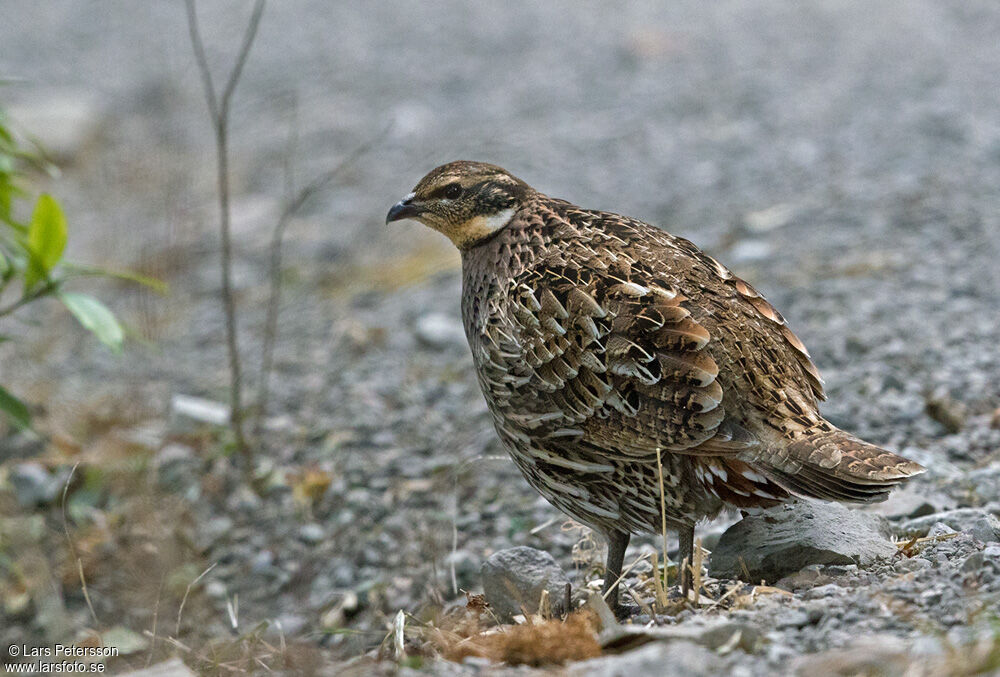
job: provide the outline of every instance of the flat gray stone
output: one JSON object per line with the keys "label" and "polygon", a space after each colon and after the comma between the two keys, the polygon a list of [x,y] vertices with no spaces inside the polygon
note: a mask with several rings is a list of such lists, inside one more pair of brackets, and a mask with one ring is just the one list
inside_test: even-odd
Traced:
{"label": "flat gray stone", "polygon": [[569,580],[564,572],[550,554],[527,546],[519,546],[494,553],[482,565],[481,572],[485,597],[496,615],[501,621],[508,622],[516,614],[537,612],[543,589],[548,591],[552,610],[555,615],[565,612],[565,590]]}
{"label": "flat gray stone", "polygon": [[721,578],[738,578],[754,582],[762,580],[773,582],[810,565],[868,565],[878,558],[888,558],[896,553],[896,547],[887,537],[885,523],[882,518],[850,509],[840,504],[804,500],[784,504],[745,518],[728,529],[722,536],[710,559],[710,575]]}

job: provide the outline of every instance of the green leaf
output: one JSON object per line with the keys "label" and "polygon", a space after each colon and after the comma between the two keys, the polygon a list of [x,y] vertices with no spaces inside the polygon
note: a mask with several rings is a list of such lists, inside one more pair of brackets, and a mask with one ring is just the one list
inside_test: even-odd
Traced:
{"label": "green leaf", "polygon": [[17,398],[0,386],[0,412],[3,412],[13,423],[17,428],[30,428],[31,422],[30,414],[27,407]]}
{"label": "green leaf", "polygon": [[60,293],[59,297],[68,310],[74,315],[83,327],[90,331],[103,343],[116,352],[121,352],[124,336],[124,331],[112,312],[98,300],[88,295],[76,293]]}
{"label": "green leaf", "polygon": [[15,269],[5,253],[0,249],[0,285],[5,283],[13,276]]}
{"label": "green leaf", "polygon": [[25,279],[25,287],[28,291],[39,282],[44,280],[61,259],[67,243],[68,235],[66,219],[57,201],[48,194],[42,194],[37,201],[28,230],[27,243],[31,256]]}

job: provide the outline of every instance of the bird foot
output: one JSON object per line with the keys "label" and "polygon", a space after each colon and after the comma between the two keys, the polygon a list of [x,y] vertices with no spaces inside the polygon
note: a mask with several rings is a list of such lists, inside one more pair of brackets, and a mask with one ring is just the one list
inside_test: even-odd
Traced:
{"label": "bird foot", "polygon": [[617,604],[610,605],[616,619],[620,622],[625,621],[639,614],[641,610],[639,607],[633,604],[624,604],[619,601]]}

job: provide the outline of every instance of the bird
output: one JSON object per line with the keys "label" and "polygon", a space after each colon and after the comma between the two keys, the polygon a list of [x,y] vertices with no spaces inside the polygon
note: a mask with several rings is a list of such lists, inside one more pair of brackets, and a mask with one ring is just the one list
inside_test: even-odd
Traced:
{"label": "bird", "polygon": [[[460,251],[462,263],[461,313],[478,380],[499,438],[530,485],[559,510],[604,536],[608,543],[603,592],[615,612],[621,614],[618,585],[631,533],[678,532],[680,562],[693,562],[695,525],[726,511],[773,507],[798,496],[857,504],[885,500],[892,489],[926,468],[837,428],[820,414],[818,403],[826,398],[823,381],[805,346],[778,311],[755,288],[691,242],[640,220],[613,213],[583,208],[540,192],[497,165],[456,160],[433,169],[386,215],[386,223],[411,218],[445,235]],[[682,590],[687,599],[693,570],[682,565]]]}

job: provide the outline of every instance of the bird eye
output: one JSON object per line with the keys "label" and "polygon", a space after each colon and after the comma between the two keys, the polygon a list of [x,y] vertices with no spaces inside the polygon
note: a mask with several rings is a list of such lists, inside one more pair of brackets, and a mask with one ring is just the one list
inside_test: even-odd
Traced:
{"label": "bird eye", "polygon": [[443,195],[446,199],[454,200],[460,197],[463,191],[461,185],[458,183],[453,183],[448,185],[444,188]]}

